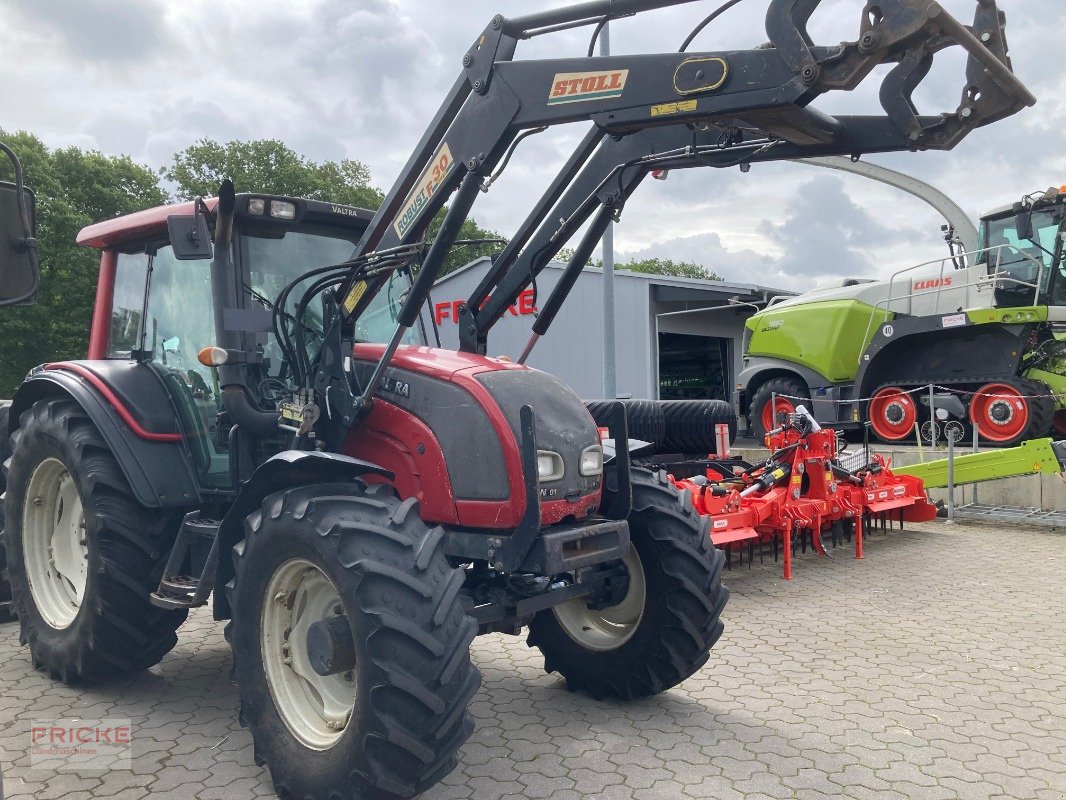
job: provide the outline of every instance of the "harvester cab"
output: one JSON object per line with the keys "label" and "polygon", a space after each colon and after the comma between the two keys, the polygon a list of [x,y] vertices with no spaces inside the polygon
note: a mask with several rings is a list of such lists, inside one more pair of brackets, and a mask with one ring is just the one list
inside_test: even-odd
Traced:
{"label": "harvester cab", "polygon": [[[519,61],[513,55],[525,39],[687,2],[683,0],[599,0],[518,18],[494,17],[462,58],[462,71],[376,213],[291,198],[238,193],[225,183],[216,199],[149,211],[86,228],[79,241],[103,251],[88,359],[42,365],[18,389],[9,419],[5,544],[14,603],[35,663],[67,682],[153,666],[171,649],[188,611],[212,600],[215,617],[227,620],[242,714],[282,796],[411,797],[449,773],[473,724],[467,708],[480,682],[468,650],[477,633],[530,631],[528,641],[571,688],[623,699],[662,693],[703,667],[723,629],[722,554],[713,547],[709,522],[668,479],[630,462],[625,406],[613,401],[599,408],[616,454],[605,464],[598,425],[580,399],[558,380],[523,364],[485,356],[488,331],[586,219],[592,219],[561,281],[541,308],[529,347],[544,334],[607,225],[657,157],[744,161],[794,155],[952,147],[968,133],[1036,102],[1010,69],[1002,17],[993,0],[980,0],[972,28],[924,0],[884,0],[861,7],[856,41],[817,47],[805,29],[820,0],[770,0],[766,27],[769,43],[749,50]],[[420,345],[418,323],[432,287],[473,205],[532,131],[583,120],[594,125],[459,314],[465,340],[460,353]],[[910,98],[936,53],[956,44],[970,55],[960,109],[937,117],[918,117]],[[559,225],[552,211],[617,142],[653,143],[659,129],[685,136],[682,148],[633,165],[616,160]],[[814,108],[819,95],[853,89],[883,66],[883,116],[836,118]]]}

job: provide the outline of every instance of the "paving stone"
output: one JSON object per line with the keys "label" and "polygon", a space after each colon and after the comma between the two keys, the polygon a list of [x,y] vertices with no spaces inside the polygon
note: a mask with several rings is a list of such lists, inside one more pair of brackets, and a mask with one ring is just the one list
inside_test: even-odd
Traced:
{"label": "paving stone", "polygon": [[[542,657],[519,637],[493,635],[476,640],[472,656],[486,677],[472,708],[478,728],[460,755],[460,767],[423,796],[426,800],[518,800],[698,800],[977,800],[1066,799],[1066,650],[1066,615],[1056,613],[1066,592],[1066,538],[1061,533],[1011,528],[1012,558],[1003,558],[1003,531],[990,527],[937,524],[867,539],[866,558],[797,556],[794,581],[785,583],[772,560],[726,573],[733,598],[725,613],[726,631],[704,669],[671,692],[625,705],[569,693],[557,675],[544,674]],[[229,650],[209,611],[199,611],[181,628],[178,647],[152,670],[85,689],[58,686],[32,668],[15,625],[0,625],[0,758],[7,800],[252,800],[275,797],[269,773],[253,763],[250,735],[238,725]],[[128,717],[134,725],[132,769],[96,774],[32,769],[28,731],[36,719]]]}

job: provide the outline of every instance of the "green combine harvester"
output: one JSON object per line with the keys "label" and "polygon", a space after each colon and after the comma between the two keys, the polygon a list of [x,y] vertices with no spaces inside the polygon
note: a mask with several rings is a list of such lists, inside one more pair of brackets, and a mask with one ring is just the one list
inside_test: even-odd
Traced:
{"label": "green combine harvester", "polygon": [[1066,266],[1063,261],[1066,186],[1029,195],[1020,202],[992,212],[981,219],[979,250],[964,254],[957,240],[946,258],[895,272],[888,280],[853,280],[771,303],[746,322],[744,368],[738,379],[736,404],[751,433],[760,438],[774,426],[775,417],[805,402],[822,425],[857,428],[868,421],[875,436],[889,443],[915,442],[916,437],[968,437],[974,427],[983,442],[1005,446],[1066,431]]}

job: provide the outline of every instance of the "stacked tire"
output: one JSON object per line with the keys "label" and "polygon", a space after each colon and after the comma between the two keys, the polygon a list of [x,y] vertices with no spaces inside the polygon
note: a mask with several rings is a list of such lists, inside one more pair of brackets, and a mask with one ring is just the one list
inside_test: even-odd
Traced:
{"label": "stacked tire", "polygon": [[[624,400],[616,402],[622,402],[626,409],[629,438],[650,442],[658,452],[662,448],[666,435],[666,422],[661,402],[646,400]],[[614,401],[587,401],[586,406],[598,426],[607,427],[610,420],[610,409]]]}
{"label": "stacked tire", "polygon": [[717,450],[716,429],[719,424],[728,425],[730,445],[734,442],[737,434],[737,416],[733,407],[723,400],[679,400],[660,402],[665,420],[665,436],[663,444],[663,452],[705,455]]}

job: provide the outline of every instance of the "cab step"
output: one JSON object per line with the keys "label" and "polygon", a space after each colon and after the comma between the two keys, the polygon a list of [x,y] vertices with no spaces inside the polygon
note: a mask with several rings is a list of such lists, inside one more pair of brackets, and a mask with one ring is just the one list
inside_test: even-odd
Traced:
{"label": "cab step", "polygon": [[[150,597],[150,602],[157,607],[168,609],[189,609],[205,605],[213,588],[218,559],[218,534],[221,522],[201,517],[198,510],[185,515],[158,588]],[[197,571],[199,566],[199,577],[189,574]]]}

